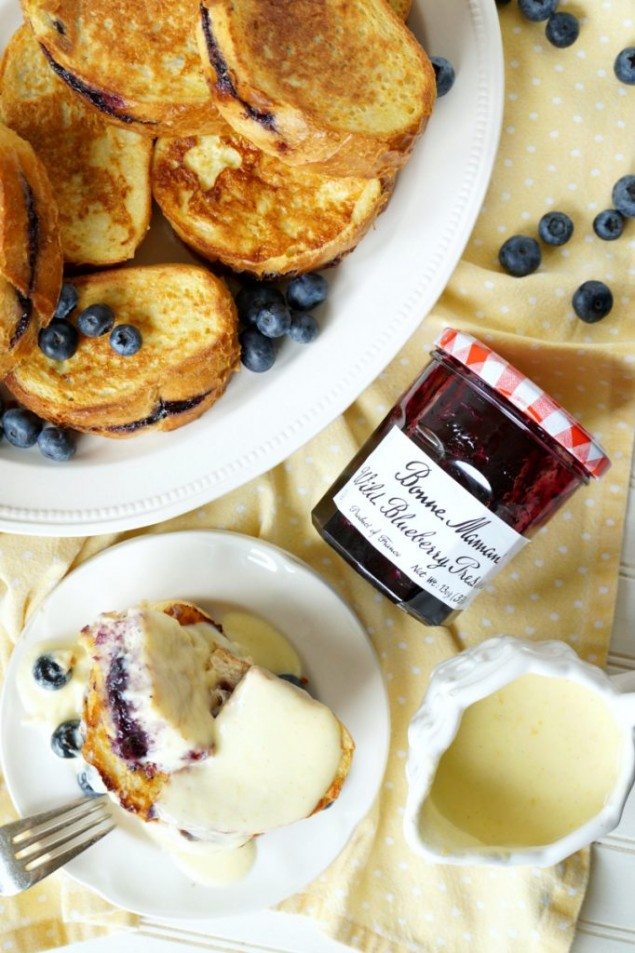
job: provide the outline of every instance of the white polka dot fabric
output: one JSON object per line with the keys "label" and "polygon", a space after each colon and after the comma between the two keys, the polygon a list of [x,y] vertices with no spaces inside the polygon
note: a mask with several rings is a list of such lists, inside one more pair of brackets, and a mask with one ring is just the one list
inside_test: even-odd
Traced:
{"label": "white polka dot fabric", "polygon": [[[634,0],[578,0],[560,5],[581,17],[580,39],[569,49],[557,50],[544,39],[544,24],[524,22],[514,1],[500,11],[507,61],[506,111],[500,153],[484,208],[462,261],[439,304],[395,361],[341,418],[281,466],[221,500],[146,532],[205,527],[226,528],[263,537],[292,551],[319,570],[353,606],[366,625],[384,671],[391,704],[392,744],[385,779],[374,811],[361,824],[344,853],[320,879],[282,908],[315,917],[334,937],[369,953],[565,953],[571,942],[589,871],[587,851],[552,869],[479,870],[427,865],[409,853],[402,835],[408,721],[420,703],[433,665],[464,647],[496,634],[565,639],[587,660],[603,664],[611,631],[635,416],[635,280],[635,220],[628,223],[621,240],[602,243],[592,232],[593,215],[610,205],[614,180],[635,169],[635,88],[619,84],[612,71],[614,57],[625,45],[635,45]],[[447,324],[482,338],[541,385],[597,435],[615,463],[603,480],[580,491],[451,628],[427,629],[406,617],[367,585],[323,543],[311,526],[310,510],[425,363],[429,346]],[[114,541],[114,537],[55,541],[4,536],[0,548],[0,612],[2,663],[28,614],[68,569]],[[53,880],[24,897],[3,902],[0,938],[20,953],[90,935],[96,924],[112,925],[135,921],[67,881]],[[500,243],[517,232],[536,236],[539,218],[548,210],[564,210],[575,222],[574,238],[562,248],[542,248],[542,266],[523,280],[504,275],[496,259]],[[615,302],[611,315],[595,325],[585,324],[574,315],[570,299],[578,284],[596,278],[612,286]],[[0,807],[6,817],[11,811],[4,791]]]}

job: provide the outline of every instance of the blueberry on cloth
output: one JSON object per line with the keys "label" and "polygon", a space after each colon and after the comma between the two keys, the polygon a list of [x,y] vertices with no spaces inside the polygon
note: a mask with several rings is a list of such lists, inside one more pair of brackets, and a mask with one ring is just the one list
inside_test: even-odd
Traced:
{"label": "blueberry on cloth", "polygon": [[117,326],[111,331],[109,339],[110,345],[115,352],[122,356],[131,356],[137,353],[141,347],[142,342],[142,338],[141,334],[137,328],[131,325],[126,324],[122,324]]}
{"label": "blueberry on cloth", "polygon": [[547,244],[555,246],[559,246],[568,242],[572,235],[574,230],[574,226],[570,217],[563,212],[551,211],[542,216],[539,223],[539,234],[541,239]]}
{"label": "blueberry on cloth", "polygon": [[40,330],[38,337],[38,344],[43,353],[52,360],[63,361],[72,357],[76,352],[79,341],[79,336],[75,327],[66,320],[54,320],[46,327]]}
{"label": "blueberry on cloth", "polygon": [[454,84],[456,76],[454,68],[450,62],[446,58],[440,57],[431,57],[430,60],[435,73],[437,97],[439,98],[447,94]]}
{"label": "blueberry on cloth", "polygon": [[620,212],[614,209],[608,209],[598,213],[593,222],[593,228],[597,236],[606,241],[612,241],[618,239],[621,235],[623,231],[625,223],[625,218]]}
{"label": "blueberry on cloth", "polygon": [[9,443],[18,448],[29,448],[35,444],[43,426],[42,420],[33,413],[23,408],[13,408],[6,411],[3,416],[2,423],[5,435]]}
{"label": "blueberry on cloth", "polygon": [[312,314],[305,312],[293,311],[291,317],[291,323],[288,332],[288,337],[299,343],[307,344],[313,341],[317,336],[319,332],[319,327],[315,318]]}
{"label": "blueberry on cloth", "polygon": [[35,662],[32,669],[32,674],[35,681],[41,688],[52,691],[58,690],[65,686],[72,676],[72,669],[67,669],[53,656],[49,654],[45,654],[38,657]]}
{"label": "blueberry on cloth", "polygon": [[543,21],[548,19],[555,11],[558,5],[558,0],[518,0],[519,9],[523,16],[532,21]]}
{"label": "blueberry on cloth", "polygon": [[559,48],[565,48],[570,46],[577,40],[580,30],[580,24],[577,18],[570,13],[560,12],[552,15],[547,22],[546,31],[546,36],[550,43]]}
{"label": "blueberry on cloth", "polygon": [[501,247],[499,254],[499,261],[502,267],[511,275],[517,277],[524,277],[534,272],[540,266],[541,256],[539,245],[532,237],[517,235],[508,239]]}
{"label": "blueberry on cloth", "polygon": [[591,280],[585,282],[575,291],[572,301],[574,310],[580,319],[588,323],[595,323],[605,317],[611,311],[613,304],[613,296],[607,285],[600,281]]}
{"label": "blueberry on cloth", "polygon": [[259,373],[265,372],[273,366],[276,356],[275,347],[271,338],[266,337],[254,328],[248,328],[240,334],[241,354],[241,360],[245,367],[254,372]]}
{"label": "blueberry on cloth", "polygon": [[65,282],[62,287],[56,308],[53,317],[56,320],[66,319],[76,306],[78,301],[78,293],[75,287]]}
{"label": "blueberry on cloth", "polygon": [[79,755],[83,742],[80,729],[80,723],[79,719],[71,719],[60,724],[53,732],[51,738],[51,746],[55,754],[59,757],[66,759],[74,758]]}
{"label": "blueberry on cloth", "polygon": [[614,71],[617,78],[622,82],[629,85],[635,85],[635,47],[627,47],[618,54],[614,63]]}
{"label": "blueberry on cloth", "polygon": [[57,462],[66,462],[74,456],[76,449],[75,436],[73,432],[67,429],[56,426],[47,426],[40,433],[37,439],[38,447],[43,456]]}
{"label": "blueberry on cloth", "polygon": [[284,297],[278,289],[268,285],[259,285],[257,286],[249,286],[241,289],[236,297],[236,303],[240,320],[245,324],[255,324],[259,313],[265,307],[277,305],[284,306]]}
{"label": "blueberry on cloth", "polygon": [[635,175],[630,174],[622,177],[615,184],[612,191],[612,200],[615,207],[623,216],[631,218],[635,217]]}
{"label": "blueberry on cloth", "polygon": [[110,331],[114,325],[115,317],[113,310],[107,305],[98,303],[89,306],[78,315],[76,323],[78,328],[83,335],[90,337],[98,337]]}
{"label": "blueberry on cloth", "polygon": [[315,272],[298,276],[290,281],[286,295],[288,304],[292,309],[300,311],[310,311],[325,301],[328,294],[328,284],[325,278],[319,274]]}

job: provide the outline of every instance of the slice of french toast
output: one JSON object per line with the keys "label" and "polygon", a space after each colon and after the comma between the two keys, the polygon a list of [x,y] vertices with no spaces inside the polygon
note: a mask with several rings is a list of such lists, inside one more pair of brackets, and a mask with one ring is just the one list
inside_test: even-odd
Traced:
{"label": "slice of french toast", "polygon": [[149,173],[152,145],[149,138],[105,122],[103,118],[54,75],[29,26],[25,24],[12,36],[0,64],[0,118],[32,145],[46,169],[57,199],[64,259],[71,264],[110,265],[132,258],[149,225],[151,206],[150,178]]}
{"label": "slice of french toast", "polygon": [[291,165],[317,165],[324,174],[377,176],[402,167],[433,108],[437,90],[432,64],[416,40],[385,0],[228,0],[201,0],[198,37],[202,60],[208,74],[214,103],[232,127],[266,152]]}
{"label": "slice of french toast", "polygon": [[412,0],[388,0],[388,1],[395,12],[403,21],[406,21],[409,15],[412,5]]}
{"label": "slice of french toast", "polygon": [[19,402],[49,421],[81,431],[113,438],[133,437],[153,429],[173,430],[197,418],[221,396],[239,363],[236,308],[226,284],[204,268],[188,265],[156,265],[95,273],[73,280],[79,294],[78,311],[97,303],[109,305],[115,313],[116,324],[133,324],[141,333],[143,343],[135,355],[121,356],[110,346],[108,333],[98,338],[81,337],[77,352],[66,361],[52,361],[38,348],[7,377],[6,385]]}
{"label": "slice of french toast", "polygon": [[52,68],[64,82],[109,121],[121,123],[148,136],[194,134],[214,130],[215,115],[196,49],[195,28],[198,4],[196,0],[123,0],[114,5],[110,0],[22,0],[23,10]]}
{"label": "slice of french toast", "polygon": [[52,189],[45,170],[29,144],[5,126],[0,123],[0,378],[5,376],[26,355],[36,348],[38,331],[50,321],[56,307],[61,286],[63,261],[60,241],[57,208]]}
{"label": "slice of french toast", "polygon": [[378,178],[327,177],[299,167],[290,167],[255,147],[227,125],[224,134],[178,139],[159,139],[155,146],[152,168],[152,188],[155,199],[177,234],[189,245],[208,259],[221,262],[238,272],[245,271],[259,277],[295,274],[319,268],[340,258],[356,246],[387,202],[392,184],[385,184]]}

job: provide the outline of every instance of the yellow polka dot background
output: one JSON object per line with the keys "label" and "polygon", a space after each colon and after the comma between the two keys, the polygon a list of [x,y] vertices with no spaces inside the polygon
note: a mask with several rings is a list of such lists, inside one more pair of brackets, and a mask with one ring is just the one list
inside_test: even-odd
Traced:
{"label": "yellow polka dot background", "polygon": [[[506,106],[499,156],[483,210],[462,260],[439,304],[391,365],[339,420],[277,469],[204,508],[144,532],[203,527],[230,529],[263,537],[299,555],[327,578],[357,610],[375,645],[389,690],[393,743],[379,800],[340,858],[310,889],[284,903],[283,909],[315,917],[334,937],[370,953],[429,953],[564,953],[571,943],[588,876],[588,851],[552,869],[467,869],[428,865],[408,852],[402,834],[408,723],[423,697],[432,666],[469,644],[503,633],[534,639],[564,638],[587,660],[603,665],[611,632],[635,419],[635,220],[629,221],[620,240],[603,243],[592,231],[593,216],[611,205],[611,187],[623,174],[635,172],[635,88],[619,83],[613,72],[613,60],[623,47],[635,44],[634,0],[583,0],[559,4],[582,21],[579,41],[561,51],[545,40],[544,25],[523,20],[514,1],[500,10],[506,60]],[[614,461],[606,477],[579,492],[451,628],[426,629],[397,610],[333,554],[311,527],[310,510],[426,362],[431,343],[445,325],[460,326],[489,343],[537,381],[598,435]],[[0,950],[38,950],[136,921],[59,876],[23,897],[1,903]],[[80,540],[43,540],[4,536],[0,548],[0,647],[3,665],[29,613],[69,569],[116,540],[114,536]],[[542,265],[523,280],[506,275],[497,262],[500,243],[516,233],[536,237],[540,217],[549,210],[565,211],[576,225],[572,241],[561,247],[542,246]],[[571,302],[574,290],[589,278],[607,282],[615,296],[613,310],[603,321],[589,326],[576,317]],[[0,802],[5,817],[12,815],[5,791]]]}

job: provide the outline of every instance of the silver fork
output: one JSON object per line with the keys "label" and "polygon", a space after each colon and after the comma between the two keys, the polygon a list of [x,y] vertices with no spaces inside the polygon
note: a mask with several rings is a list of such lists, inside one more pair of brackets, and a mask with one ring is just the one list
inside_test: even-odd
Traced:
{"label": "silver fork", "polygon": [[104,794],[96,797],[84,797],[56,809],[19,820],[0,827],[0,896],[11,896],[24,891],[45,878],[112,831],[115,826],[109,808],[109,799]]}

